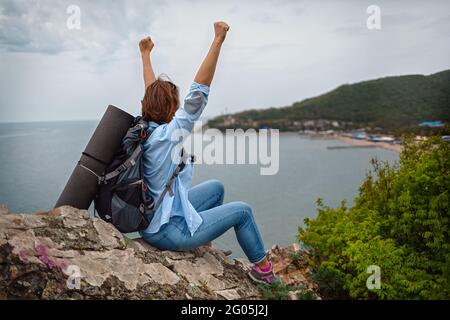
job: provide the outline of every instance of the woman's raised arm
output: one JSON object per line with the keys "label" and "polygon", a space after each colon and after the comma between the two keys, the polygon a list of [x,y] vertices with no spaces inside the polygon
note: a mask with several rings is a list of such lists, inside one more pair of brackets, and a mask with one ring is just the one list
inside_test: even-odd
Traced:
{"label": "woman's raised arm", "polygon": [[143,66],[143,74],[145,87],[144,92],[156,79],[152,66],[150,56],[150,54],[154,46],[154,44],[151,38],[150,37],[146,37],[140,41],[139,46],[141,54]]}
{"label": "woman's raised arm", "polygon": [[209,87],[213,79],[216,67],[222,44],[224,41],[229,28],[228,24],[222,21],[214,23],[215,36],[207,55],[203,61],[194,79],[195,82],[205,85]]}

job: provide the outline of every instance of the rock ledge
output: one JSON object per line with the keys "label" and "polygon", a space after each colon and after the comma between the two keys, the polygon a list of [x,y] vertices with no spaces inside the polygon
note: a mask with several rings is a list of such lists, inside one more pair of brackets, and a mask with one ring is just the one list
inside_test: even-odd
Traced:
{"label": "rock ledge", "polygon": [[[5,206],[0,205],[0,299],[196,299],[262,299],[260,290],[247,276],[248,264],[242,260],[226,258],[220,249],[200,248],[190,252],[173,252],[157,250],[141,240],[131,240],[120,233],[111,225],[97,218],[90,218],[87,210],[80,210],[67,206],[56,208],[51,211],[32,214],[11,214]],[[306,288],[316,291],[316,287],[304,276],[305,268],[301,272],[294,268],[295,277],[291,277],[293,271],[290,259],[291,252],[302,252],[293,244],[285,250],[275,246],[270,252],[275,262],[275,268],[290,284],[304,282]]]}

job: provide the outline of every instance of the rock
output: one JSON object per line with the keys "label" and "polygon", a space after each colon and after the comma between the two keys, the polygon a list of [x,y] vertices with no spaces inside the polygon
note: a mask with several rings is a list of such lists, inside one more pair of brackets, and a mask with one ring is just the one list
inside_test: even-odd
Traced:
{"label": "rock", "polygon": [[165,284],[174,285],[181,280],[180,279],[176,274],[160,263],[152,263],[150,264],[146,264],[146,273],[155,281],[160,284]]}
{"label": "rock", "polygon": [[295,252],[297,252],[301,250],[301,248],[299,244],[295,243],[290,246],[292,246],[292,250]]}
{"label": "rock", "polygon": [[102,246],[111,249],[118,248],[124,245],[125,241],[121,233],[109,223],[105,223],[101,220],[97,219],[93,223],[94,227],[99,235],[100,242]]}
{"label": "rock", "polygon": [[183,260],[173,260],[174,271],[178,274],[184,278],[189,282],[197,286],[203,286],[211,290],[221,290],[225,289],[225,283],[216,278],[210,271],[214,271],[209,264],[203,265],[202,263],[206,260],[202,258],[202,261],[193,263],[189,261]]}
{"label": "rock", "polygon": [[296,291],[290,291],[289,294],[289,299],[292,300],[299,300],[298,297],[297,293],[298,295],[298,292]]}
{"label": "rock", "polygon": [[247,276],[245,264],[226,257],[220,250],[208,248],[200,248],[192,252],[177,252],[161,251],[149,245],[141,239],[133,240],[126,238],[111,225],[98,218],[90,218],[87,210],[80,210],[67,206],[54,209],[47,213],[31,214],[11,214],[5,206],[0,206],[0,299],[187,299],[257,299],[262,297],[258,288]]}
{"label": "rock", "polygon": [[152,251],[156,251],[157,249],[153,247],[142,239],[138,238],[133,241],[129,241],[128,245],[131,247],[133,247],[136,251],[141,252]]}
{"label": "rock", "polygon": [[63,223],[65,227],[70,228],[81,227],[85,226],[89,217],[89,213],[85,210],[79,210],[69,206],[62,206],[51,211],[49,214],[55,216],[62,218]]}
{"label": "rock", "polygon": [[167,259],[170,260],[181,260],[193,258],[196,256],[191,252],[175,252],[167,251],[166,254]]}
{"label": "rock", "polygon": [[237,265],[239,265],[245,270],[248,272],[251,269],[252,265],[247,259],[236,259],[235,261]]}
{"label": "rock", "polygon": [[3,204],[0,204],[0,215],[7,214],[9,213],[9,210],[7,206]]}
{"label": "rock", "polygon": [[[260,288],[248,278],[247,272],[252,266],[246,259],[231,259],[218,249],[201,247],[189,252],[179,252],[161,251],[149,245],[142,239],[130,239],[124,236],[111,225],[98,218],[91,218],[86,210],[79,210],[65,205],[50,211],[31,214],[11,214],[5,205],[0,205],[0,299],[229,299],[262,299]],[[284,248],[275,245],[268,253],[274,265],[274,269],[292,289],[289,294],[292,299],[298,299],[297,293],[305,291],[312,292],[315,298],[319,298],[317,285],[310,279],[311,271],[306,261],[307,253],[301,246],[295,244]]]}
{"label": "rock", "polygon": [[238,292],[234,289],[230,289],[226,290],[216,291],[217,294],[223,297],[228,300],[235,300],[240,299],[240,296]]}
{"label": "rock", "polygon": [[307,263],[307,259],[309,252],[297,244],[292,244],[284,248],[277,245],[274,246],[269,250],[268,255],[273,264],[273,268],[275,273],[280,276],[285,284],[296,290],[294,290],[289,292],[289,296],[291,300],[298,300],[298,294],[306,290],[311,293],[314,299],[320,299],[319,288],[317,284],[312,279],[312,272]]}
{"label": "rock", "polygon": [[214,256],[210,253],[206,253],[202,257],[197,259],[195,263],[196,265],[196,269],[201,270],[202,273],[208,273],[216,275],[222,275],[224,271],[224,269],[222,263],[223,260],[219,261],[216,256]]}

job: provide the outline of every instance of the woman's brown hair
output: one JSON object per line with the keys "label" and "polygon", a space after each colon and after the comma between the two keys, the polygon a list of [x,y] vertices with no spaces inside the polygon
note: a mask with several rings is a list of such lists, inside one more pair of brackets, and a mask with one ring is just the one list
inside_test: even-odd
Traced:
{"label": "woman's brown hair", "polygon": [[179,106],[179,92],[177,86],[168,80],[165,80],[160,77],[147,88],[142,103],[142,115],[144,120],[160,123],[166,123],[170,122]]}

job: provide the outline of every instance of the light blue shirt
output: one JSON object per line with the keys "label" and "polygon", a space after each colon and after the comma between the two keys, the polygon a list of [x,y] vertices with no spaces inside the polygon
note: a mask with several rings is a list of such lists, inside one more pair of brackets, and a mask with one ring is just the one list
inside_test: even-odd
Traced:
{"label": "light blue shirt", "polygon": [[[172,175],[178,164],[172,160],[172,155],[175,151],[179,155],[180,141],[173,138],[181,136],[177,133],[183,130],[186,132],[191,132],[195,121],[198,120],[208,101],[209,87],[194,82],[191,86],[189,91],[184,101],[184,105],[177,110],[172,120],[168,123],[160,125],[154,122],[149,122],[149,126],[155,128],[153,132],[145,142],[143,155],[144,179],[148,186],[149,192],[155,202],[158,200],[164,189],[166,184]],[[202,223],[202,219],[195,209],[188,200],[188,192],[191,186],[193,165],[189,159],[184,168],[180,173],[172,186],[174,195],[166,194],[160,206],[156,211],[154,216],[148,228],[141,232],[148,233],[155,233],[174,216],[183,216],[192,235]]]}

